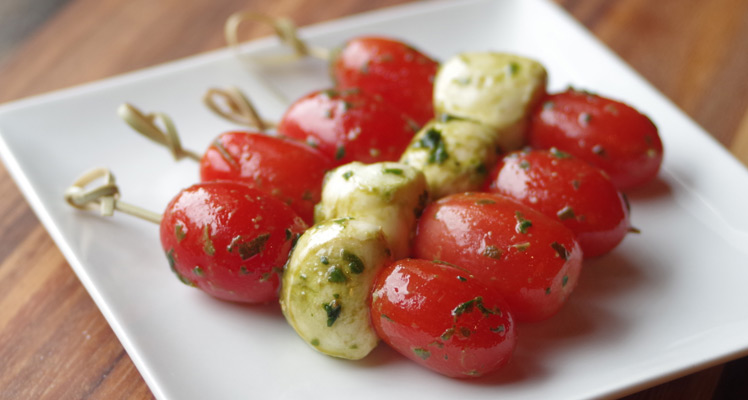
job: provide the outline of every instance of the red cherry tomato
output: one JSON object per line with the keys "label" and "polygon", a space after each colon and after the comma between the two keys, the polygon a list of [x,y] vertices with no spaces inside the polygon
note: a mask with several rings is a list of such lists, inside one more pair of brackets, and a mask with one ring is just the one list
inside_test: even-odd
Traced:
{"label": "red cherry tomato", "polygon": [[369,96],[357,89],[347,90],[327,90],[314,92],[303,97],[289,107],[278,126],[278,132],[283,135],[306,142],[336,161],[334,165],[340,165],[355,161],[370,163],[382,161],[396,161],[410,142],[416,130],[399,111],[373,96]]}
{"label": "red cherry tomato", "polygon": [[332,74],[338,88],[359,88],[367,92],[380,94],[384,100],[406,114],[415,121],[417,125],[422,126],[434,117],[432,94],[434,77],[438,68],[438,63],[407,44],[395,40],[379,37],[360,37],[348,41],[336,56],[332,64]]}
{"label": "red cherry tomato", "polygon": [[513,152],[504,157],[495,168],[488,182],[486,190],[507,196],[561,222],[575,234],[586,259],[607,253],[620,243],[631,228],[627,203],[607,176],[599,169],[582,160],[555,149]]}
{"label": "red cherry tomato", "polygon": [[291,207],[308,225],[313,223],[314,206],[320,201],[322,182],[325,172],[332,168],[332,162],[318,151],[298,142],[257,133],[243,132],[228,132],[221,135],[212,143],[203,156],[200,163],[200,175],[202,181],[228,180],[240,181],[275,196]]}
{"label": "red cherry tomato", "polygon": [[419,220],[413,251],[416,258],[445,261],[460,266],[503,295],[518,321],[537,321],[549,318],[557,312],[576,285],[581,268],[582,251],[572,232],[561,223],[507,197],[491,193],[466,193],[447,196],[428,206]]}
{"label": "red cherry tomato", "polygon": [[265,303],[277,298],[280,283],[279,275],[295,240],[308,227],[290,208],[274,197],[259,190],[237,182],[220,181],[196,184],[180,192],[168,205],[160,225],[160,238],[171,267],[183,283],[196,287],[217,298],[232,301],[252,303]]}
{"label": "red cherry tomato", "polygon": [[484,285],[466,271],[432,261],[413,259],[404,259],[396,262],[380,272],[373,287],[371,308],[372,322],[379,336],[396,350],[417,363],[449,377],[461,378],[478,377],[495,371],[508,362],[515,347],[516,337],[513,319],[505,302],[496,291]]}
{"label": "red cherry tomato", "polygon": [[548,96],[534,112],[528,134],[531,147],[548,149],[554,147],[569,153],[594,165],[605,171],[619,190],[626,190],[643,184],[653,179],[656,175],[662,162],[663,148],[657,129],[650,119],[633,108],[623,103],[585,92],[570,89],[564,92]]}

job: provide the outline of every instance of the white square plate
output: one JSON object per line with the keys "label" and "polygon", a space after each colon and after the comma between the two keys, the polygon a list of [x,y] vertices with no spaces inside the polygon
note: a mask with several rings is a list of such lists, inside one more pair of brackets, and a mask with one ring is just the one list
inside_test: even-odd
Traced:
{"label": "white square plate", "polygon": [[[160,211],[177,191],[197,180],[197,166],[189,161],[173,163],[166,151],[130,131],[116,116],[116,107],[127,100],[148,111],[163,111],[173,116],[187,149],[204,149],[217,134],[235,127],[214,117],[199,101],[206,88],[236,85],[248,92],[266,118],[279,119],[285,106],[268,88],[267,81],[292,99],[314,89],[330,86],[324,63],[310,59],[280,68],[248,70],[230,50],[217,51],[100,82],[3,106],[0,110],[0,150],[10,172],[110,324],[156,396],[161,399],[298,398],[314,399],[451,398],[493,399],[581,398],[622,395],[748,353],[748,173],[721,146],[555,5],[541,0],[474,0],[412,4],[302,29],[301,35],[317,46],[332,47],[358,34],[383,34],[402,38],[442,60],[464,50],[494,50],[520,53],[543,61],[550,73],[552,91],[571,84],[629,102],[649,115],[658,124],[665,146],[665,163],[656,183],[630,193],[634,223],[643,234],[629,236],[613,253],[586,264],[578,289],[560,314],[545,322],[520,326],[519,346],[512,363],[501,373],[472,382],[447,379],[416,366],[382,344],[364,361],[352,362],[325,357],[311,350],[286,324],[277,306],[249,307],[218,301],[179,283],[172,274],[160,249],[156,226],[118,214],[112,220],[72,209],[62,201],[62,192],[81,172],[97,165],[113,169],[125,201]],[[241,47],[248,55],[287,51],[270,37]]]}

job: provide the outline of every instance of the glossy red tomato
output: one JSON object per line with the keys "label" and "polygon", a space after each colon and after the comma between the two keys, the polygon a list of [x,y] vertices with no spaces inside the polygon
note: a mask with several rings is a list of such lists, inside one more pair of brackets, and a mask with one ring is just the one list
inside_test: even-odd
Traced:
{"label": "glossy red tomato", "polygon": [[447,196],[427,206],[419,221],[413,251],[416,258],[445,261],[463,268],[503,295],[518,321],[537,321],[549,318],[559,310],[576,285],[581,268],[582,251],[572,232],[561,223],[507,197],[491,193],[465,193]]}
{"label": "glossy red tomato", "polygon": [[308,143],[334,160],[335,165],[340,165],[355,161],[370,163],[382,161],[396,161],[410,142],[416,130],[400,112],[375,96],[370,96],[357,89],[346,90],[326,90],[314,92],[303,97],[290,106],[281,120],[277,129],[280,134]]}
{"label": "glossy red tomato", "polygon": [[290,208],[279,200],[262,191],[237,182],[219,181],[196,184],[182,191],[168,204],[160,226],[160,236],[162,245],[172,269],[183,283],[197,287],[215,297],[226,300],[251,303],[265,303],[277,298],[280,283],[279,276],[294,242],[307,226]]}
{"label": "glossy red tomato", "polygon": [[478,377],[495,371],[508,362],[515,347],[516,339],[514,322],[506,303],[496,291],[481,283],[466,271],[448,265],[425,260],[405,259],[396,262],[380,272],[373,287],[371,306],[372,322],[378,335],[393,348],[417,363],[449,377],[462,378]]}
{"label": "glossy red tomato", "polygon": [[326,156],[304,144],[294,141],[253,132],[228,132],[219,136],[210,146],[204,154],[200,162],[200,175],[202,181],[228,180],[236,180],[269,193],[286,203],[308,224],[313,224],[314,206],[320,201],[322,182],[325,172],[332,168],[332,163]]}
{"label": "glossy red tomato", "polygon": [[528,134],[530,146],[547,149],[554,147],[569,153],[594,165],[605,171],[619,190],[626,190],[646,183],[655,177],[660,167],[663,156],[663,146],[656,127],[649,118],[626,104],[586,92],[570,89],[564,92],[547,96],[533,114]]}
{"label": "glossy red tomato", "polygon": [[367,92],[380,94],[384,100],[412,118],[420,127],[434,117],[432,94],[434,77],[439,66],[437,62],[410,46],[400,41],[379,37],[359,37],[348,41],[337,54],[332,63],[333,78],[338,88],[359,88]]}
{"label": "glossy red tomato", "polygon": [[601,170],[582,160],[555,149],[543,150],[520,151],[508,154],[497,165],[488,181],[486,189],[512,198],[562,223],[574,233],[581,246],[585,258],[595,257],[606,253],[618,245],[630,229],[629,212],[626,201],[607,176]]}

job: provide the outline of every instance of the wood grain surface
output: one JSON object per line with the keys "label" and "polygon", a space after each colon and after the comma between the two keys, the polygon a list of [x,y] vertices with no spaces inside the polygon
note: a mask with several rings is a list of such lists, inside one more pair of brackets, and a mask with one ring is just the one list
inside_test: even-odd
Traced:
{"label": "wood grain surface", "polygon": [[[403,0],[220,0],[52,0],[46,1],[4,0],[0,8],[0,103],[108,77],[224,46],[222,24],[233,11],[251,9],[272,15],[291,17],[300,26],[407,2]],[[145,399],[153,396],[108,325],[4,169],[0,166],[0,363],[0,399]],[[746,164],[748,164],[748,0],[618,0],[556,0],[561,5]],[[744,357],[632,395],[628,399],[748,399],[748,359]],[[251,38],[271,34],[266,27],[252,26],[242,30],[242,37]]]}

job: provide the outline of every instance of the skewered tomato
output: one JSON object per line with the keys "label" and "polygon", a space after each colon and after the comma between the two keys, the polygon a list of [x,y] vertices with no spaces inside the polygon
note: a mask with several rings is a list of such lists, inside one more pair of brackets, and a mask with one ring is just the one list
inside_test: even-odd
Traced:
{"label": "skewered tomato", "polygon": [[226,300],[253,303],[269,302],[277,298],[280,282],[279,275],[295,240],[306,229],[306,225],[300,217],[278,199],[259,190],[237,182],[220,181],[196,184],[180,192],[168,205],[160,225],[161,242],[172,269],[183,283],[197,287],[215,297]]}
{"label": "skewered tomato", "polygon": [[617,191],[610,179],[599,169],[584,161],[556,149],[513,152],[504,157],[494,170],[487,186],[488,191],[508,196],[562,223],[574,232],[586,258],[595,257],[606,253],[618,245],[630,229],[629,212],[623,195]]}
{"label": "skewered tomato", "polygon": [[278,126],[278,132],[283,135],[306,142],[334,160],[336,166],[355,161],[370,163],[382,161],[397,161],[417,130],[400,112],[377,97],[368,95],[359,89],[324,90],[311,93],[298,100],[289,107]]}
{"label": "skewered tomato", "polygon": [[508,362],[515,346],[516,338],[513,319],[505,302],[496,291],[484,285],[466,271],[440,263],[424,260],[406,259],[395,262],[380,272],[372,292],[372,322],[379,336],[388,344],[404,355],[417,363],[447,376],[459,378],[478,377],[497,370]]}
{"label": "skewered tomato", "polygon": [[409,116],[418,126],[422,126],[434,117],[433,102],[432,98],[434,77],[439,66],[437,62],[410,46],[399,41],[381,37],[360,37],[348,41],[336,55],[332,62],[332,74],[338,88],[359,88],[369,93],[376,93],[392,106]]}
{"label": "skewered tomato", "polygon": [[464,193],[445,197],[427,207],[420,219],[414,245],[414,254],[416,258],[449,262],[465,269],[503,295],[518,321],[537,321],[549,318],[557,312],[576,285],[581,268],[582,252],[572,232],[560,223],[522,204],[501,195],[490,193]]}
{"label": "skewered tomato", "polygon": [[291,140],[255,133],[238,131],[223,133],[211,144],[200,161],[200,175],[202,181],[227,180],[237,180],[271,194],[290,206],[306,223],[313,224],[314,205],[320,201],[323,177],[326,171],[332,167],[332,162],[320,152],[305,145]]}
{"label": "skewered tomato", "polygon": [[619,190],[626,190],[643,184],[653,179],[659,170],[663,156],[663,146],[656,127],[649,118],[626,104],[586,92],[570,89],[564,92],[548,96],[534,112],[529,132],[529,142],[532,147],[548,149],[554,147],[567,152],[600,168],[606,172]]}

